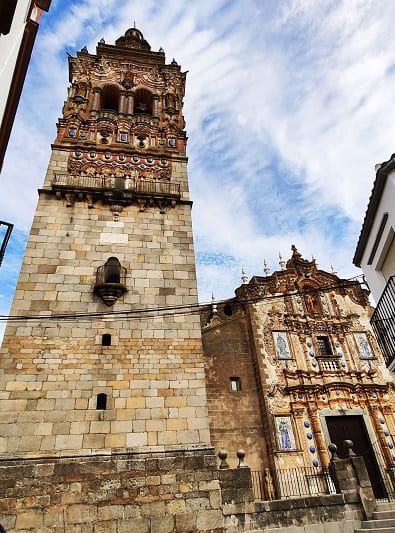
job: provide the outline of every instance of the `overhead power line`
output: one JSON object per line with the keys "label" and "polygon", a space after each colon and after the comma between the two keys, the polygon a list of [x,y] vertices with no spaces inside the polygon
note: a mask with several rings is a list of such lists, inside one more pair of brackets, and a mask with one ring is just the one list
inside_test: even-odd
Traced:
{"label": "overhead power line", "polygon": [[[197,313],[206,308],[211,307],[212,303],[209,303],[202,303],[168,306],[162,306],[147,308],[142,308],[116,311],[100,312],[51,314],[41,315],[0,315],[0,322],[44,321],[47,320],[66,321],[101,319],[111,319],[117,320],[128,319],[157,318],[185,314],[192,314]],[[251,303],[274,300],[291,296],[302,296],[306,294],[321,292],[326,292],[337,289],[342,289],[361,284],[357,279],[363,274],[344,280],[340,283],[333,285],[316,288],[303,291],[299,290],[282,294],[264,296],[245,299],[237,299],[238,303]],[[219,300],[215,302],[217,306],[227,302],[232,298],[223,300]]]}

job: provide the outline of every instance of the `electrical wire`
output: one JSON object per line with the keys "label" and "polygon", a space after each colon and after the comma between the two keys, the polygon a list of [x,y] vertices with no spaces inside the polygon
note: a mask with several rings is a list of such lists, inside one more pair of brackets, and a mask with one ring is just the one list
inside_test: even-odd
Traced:
{"label": "electrical wire", "polygon": [[[0,322],[43,321],[47,320],[64,321],[74,321],[78,319],[85,321],[93,319],[100,319],[104,320],[141,319],[166,317],[184,314],[192,314],[199,313],[203,310],[212,307],[212,302],[209,303],[180,305],[172,306],[165,306],[146,308],[141,308],[118,311],[79,313],[54,314],[40,315],[0,315]],[[253,303],[263,301],[268,301],[293,296],[302,296],[306,294],[321,292],[326,292],[337,289],[344,289],[350,287],[354,287],[356,284],[363,285],[356,279],[363,276],[362,274],[341,281],[341,283],[328,286],[323,286],[318,288],[305,291],[298,290],[284,294],[280,294],[265,296],[258,296],[251,298],[238,298],[237,303]],[[227,302],[233,298],[215,301],[216,306]]]}

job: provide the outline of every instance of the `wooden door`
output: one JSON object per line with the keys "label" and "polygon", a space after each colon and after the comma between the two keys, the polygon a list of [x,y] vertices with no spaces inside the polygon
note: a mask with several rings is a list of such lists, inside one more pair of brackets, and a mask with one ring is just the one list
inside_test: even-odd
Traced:
{"label": "wooden door", "polygon": [[386,493],[376,458],[370,442],[362,416],[352,415],[350,416],[334,416],[326,417],[326,423],[331,441],[337,446],[339,458],[345,458],[345,453],[344,440],[352,440],[354,444],[353,450],[355,454],[364,458],[365,463],[372,486],[373,491],[376,498],[382,498],[386,497]]}

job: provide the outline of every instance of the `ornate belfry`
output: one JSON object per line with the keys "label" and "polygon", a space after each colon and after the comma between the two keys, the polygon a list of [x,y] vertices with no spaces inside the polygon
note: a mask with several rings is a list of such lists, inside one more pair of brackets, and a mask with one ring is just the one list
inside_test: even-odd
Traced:
{"label": "ornate belfry", "polygon": [[[0,461],[22,461],[68,457],[78,463],[93,457],[144,457],[139,465],[140,478],[145,476],[148,457],[154,460],[147,475],[163,475],[172,470],[181,472],[193,483],[195,470],[213,472],[216,462],[209,435],[200,323],[196,313],[197,293],[188,186],[185,125],[182,113],[186,75],[174,60],[166,65],[164,51],[154,52],[139,30],[131,27],[113,46],[99,41],[95,55],[85,48],[69,59],[70,86],[57,127],[57,135],[37,207],[10,315],[17,318],[8,322],[0,357]],[[127,463],[107,465],[104,458],[96,476],[119,475]],[[179,492],[176,475],[170,480],[172,497]],[[164,453],[169,460],[157,473],[158,462]],[[146,495],[150,492],[149,481],[140,481]],[[130,488],[129,503],[137,495]],[[29,496],[29,479],[23,492]],[[52,482],[49,476],[44,494]],[[115,491],[110,498],[121,497]]]}

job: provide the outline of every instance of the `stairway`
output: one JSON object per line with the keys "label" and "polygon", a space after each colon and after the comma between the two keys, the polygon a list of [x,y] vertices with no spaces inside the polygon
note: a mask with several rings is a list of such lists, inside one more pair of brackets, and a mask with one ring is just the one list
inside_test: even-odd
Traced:
{"label": "stairway", "polygon": [[377,510],[373,514],[373,519],[361,522],[361,528],[355,529],[353,533],[366,533],[370,532],[389,533],[395,533],[395,502],[387,502],[383,503],[377,503]]}

